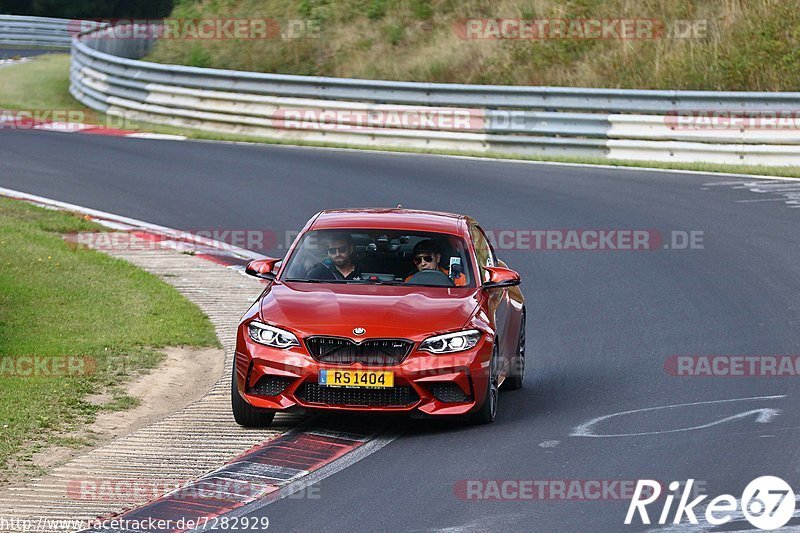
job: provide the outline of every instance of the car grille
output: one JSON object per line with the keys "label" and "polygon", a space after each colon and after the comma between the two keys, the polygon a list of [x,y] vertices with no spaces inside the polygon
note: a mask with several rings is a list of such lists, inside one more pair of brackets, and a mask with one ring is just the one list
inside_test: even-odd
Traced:
{"label": "car grille", "polygon": [[377,406],[381,407],[394,406],[407,406],[417,402],[419,397],[411,386],[399,386],[382,389],[354,388],[345,388],[321,386],[315,383],[308,382],[300,387],[296,395],[300,400],[307,403],[349,406]]}
{"label": "car grille", "polygon": [[428,388],[433,396],[439,401],[446,403],[456,403],[469,401],[469,397],[455,382],[442,382],[429,384]]}
{"label": "car grille", "polygon": [[326,363],[339,364],[352,364],[357,362],[367,365],[378,365],[383,366],[399,364],[410,352],[413,347],[413,342],[405,339],[368,339],[358,343],[346,338],[336,337],[317,336],[306,338],[305,342],[310,354],[318,361]]}
{"label": "car grille", "polygon": [[254,386],[249,388],[247,392],[251,394],[270,396],[275,396],[283,392],[286,388],[293,380],[292,378],[282,376],[264,375],[257,382]]}

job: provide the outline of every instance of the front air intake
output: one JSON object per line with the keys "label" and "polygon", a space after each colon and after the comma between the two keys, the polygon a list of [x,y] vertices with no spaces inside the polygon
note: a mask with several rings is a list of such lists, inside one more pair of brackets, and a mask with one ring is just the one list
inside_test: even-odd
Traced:
{"label": "front air intake", "polygon": [[365,365],[378,366],[389,366],[399,364],[410,353],[414,343],[405,339],[366,339],[360,342],[355,342],[347,338],[324,336],[315,336],[305,339],[306,346],[310,354],[318,361],[331,364],[352,364],[357,362]]}
{"label": "front air intake", "polygon": [[420,399],[411,386],[399,386],[382,389],[354,388],[346,388],[321,386],[316,383],[308,382],[299,388],[296,395],[300,400],[310,404],[319,404],[341,406],[376,407],[404,407],[415,403]]}
{"label": "front air intake", "polygon": [[454,382],[442,382],[438,383],[431,383],[428,388],[433,396],[439,401],[445,403],[461,403],[470,401],[470,397]]}
{"label": "front air intake", "polygon": [[271,396],[276,396],[284,391],[294,379],[285,376],[263,375],[254,386],[247,389],[248,394]]}

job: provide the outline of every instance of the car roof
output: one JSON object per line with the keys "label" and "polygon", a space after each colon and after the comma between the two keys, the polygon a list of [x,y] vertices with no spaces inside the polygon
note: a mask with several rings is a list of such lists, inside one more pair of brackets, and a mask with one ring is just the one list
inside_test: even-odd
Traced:
{"label": "car roof", "polygon": [[378,229],[418,231],[444,233],[461,235],[460,227],[466,217],[462,215],[450,213],[399,208],[355,208],[349,209],[328,210],[320,212],[308,230],[333,229]]}

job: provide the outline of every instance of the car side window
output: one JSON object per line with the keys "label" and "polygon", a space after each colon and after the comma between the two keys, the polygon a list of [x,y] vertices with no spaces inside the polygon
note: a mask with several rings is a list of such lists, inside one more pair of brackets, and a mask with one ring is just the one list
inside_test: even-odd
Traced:
{"label": "car side window", "polygon": [[483,235],[486,240],[489,247],[490,253],[490,257],[493,264],[489,266],[498,266],[498,259],[495,252],[492,242],[485,233],[482,228],[478,227],[478,228]]}
{"label": "car side window", "polygon": [[489,242],[481,228],[475,224],[470,227],[470,234],[475,248],[476,256],[480,270],[480,274],[483,281],[488,281],[488,275],[485,270],[486,267],[492,267],[496,265],[495,260],[494,253]]}

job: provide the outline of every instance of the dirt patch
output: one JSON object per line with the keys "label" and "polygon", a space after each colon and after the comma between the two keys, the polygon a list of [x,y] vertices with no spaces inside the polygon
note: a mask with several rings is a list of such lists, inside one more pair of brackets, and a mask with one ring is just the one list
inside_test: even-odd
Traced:
{"label": "dirt patch", "polygon": [[[91,439],[93,445],[78,448],[62,446],[51,446],[32,455],[34,469],[48,469],[62,464],[94,447],[102,445],[117,437],[126,435],[182,409],[205,395],[219,378],[223,371],[225,354],[224,350],[215,348],[170,347],[164,350],[165,358],[159,367],[130,381],[125,388],[127,394],[139,400],[139,405],[129,410],[100,412],[93,423],[82,428],[79,432],[61,433],[62,437],[82,437]],[[100,405],[113,399],[107,394],[99,394],[86,399]],[[9,471],[10,477],[16,477]]]}

